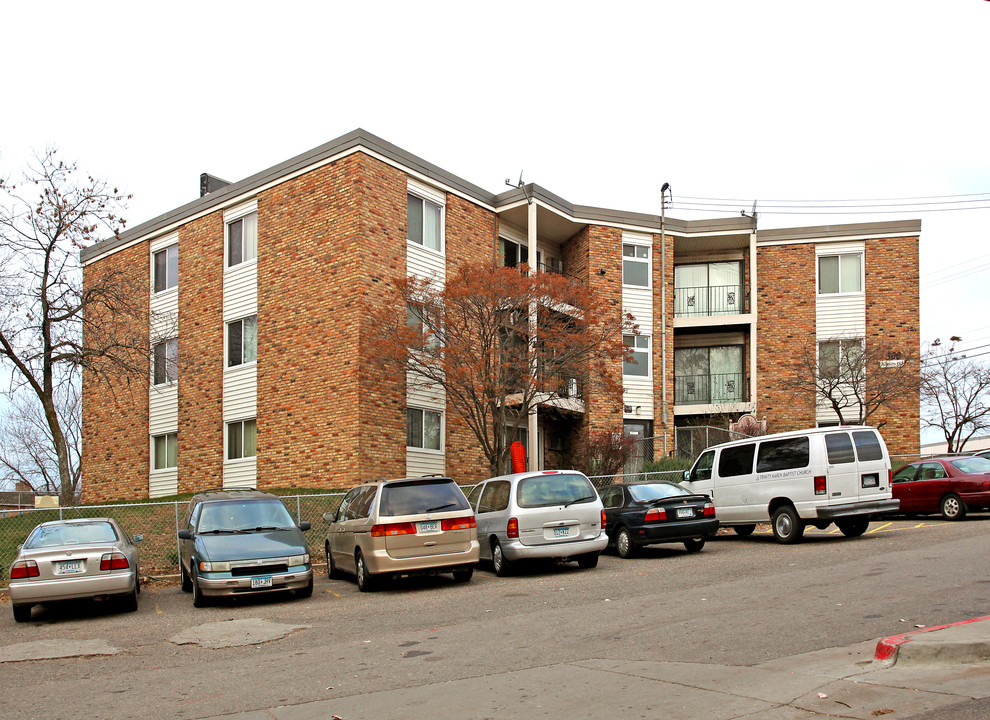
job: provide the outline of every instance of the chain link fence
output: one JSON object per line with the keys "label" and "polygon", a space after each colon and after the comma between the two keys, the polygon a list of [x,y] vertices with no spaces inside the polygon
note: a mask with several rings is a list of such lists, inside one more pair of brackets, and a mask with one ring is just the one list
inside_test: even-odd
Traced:
{"label": "chain link fence", "polygon": [[[53,520],[79,518],[112,517],[128,535],[142,534],[145,538],[139,545],[142,574],[150,576],[178,575],[178,546],[177,533],[189,501],[174,502],[156,502],[33,509],[0,510],[0,587],[6,587],[9,580],[9,568],[16,558],[20,546],[34,527],[41,523]],[[337,510],[344,493],[336,493],[281,496],[280,498],[297,522],[309,521],[313,527],[306,534],[310,551],[314,558],[321,557],[326,525],[323,520],[324,513]]]}

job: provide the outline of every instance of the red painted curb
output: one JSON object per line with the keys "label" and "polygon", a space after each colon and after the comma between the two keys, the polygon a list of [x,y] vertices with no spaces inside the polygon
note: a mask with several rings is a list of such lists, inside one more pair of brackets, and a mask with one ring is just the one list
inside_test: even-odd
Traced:
{"label": "red painted curb", "polygon": [[967,624],[985,620],[990,620],[990,616],[984,616],[949,624],[925,628],[901,634],[887,637],[878,641],[874,656],[876,660],[885,660],[889,659],[896,654],[900,646],[910,640],[913,635]]}

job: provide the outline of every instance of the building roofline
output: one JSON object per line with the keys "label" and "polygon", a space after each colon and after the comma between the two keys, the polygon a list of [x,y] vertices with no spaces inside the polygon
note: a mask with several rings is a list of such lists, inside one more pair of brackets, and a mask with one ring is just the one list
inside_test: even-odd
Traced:
{"label": "building roofline", "polygon": [[[80,256],[84,264],[144,238],[158,234],[211,210],[229,205],[238,198],[351,151],[364,149],[498,211],[511,205],[531,198],[575,220],[612,225],[630,225],[660,231],[660,215],[572,204],[535,183],[494,194],[435,165],[369,132],[359,128],[324,144],[201,197],[82,250]],[[886,223],[872,223],[760,231],[760,239],[784,240],[858,234],[919,234],[921,221],[895,221]],[[673,234],[748,233],[753,230],[749,218],[719,218],[687,221],[669,217],[665,219],[667,232]]]}
{"label": "building roofline", "polygon": [[759,231],[758,243],[775,243],[783,241],[825,239],[832,237],[873,236],[884,236],[888,237],[921,235],[921,219],[829,225],[808,227],[772,229]]}

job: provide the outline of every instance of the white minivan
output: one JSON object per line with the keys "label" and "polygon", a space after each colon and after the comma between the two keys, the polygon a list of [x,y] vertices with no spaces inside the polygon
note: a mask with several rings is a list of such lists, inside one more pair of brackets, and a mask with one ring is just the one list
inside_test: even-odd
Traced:
{"label": "white minivan", "polygon": [[792,543],[799,542],[808,523],[823,530],[834,522],[846,537],[863,535],[875,515],[898,511],[899,501],[892,498],[890,460],[885,444],[877,429],[865,426],[843,426],[794,431],[734,441],[710,447],[699,456],[691,470],[685,472],[684,485],[694,492],[707,494],[713,499],[721,526],[733,527],[738,535],[751,535],[757,523],[770,522],[777,542]]}

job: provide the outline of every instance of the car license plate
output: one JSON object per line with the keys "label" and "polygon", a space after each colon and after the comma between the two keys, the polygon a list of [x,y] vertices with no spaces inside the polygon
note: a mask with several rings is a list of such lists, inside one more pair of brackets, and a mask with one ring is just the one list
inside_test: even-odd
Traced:
{"label": "car license plate", "polygon": [[569,527],[558,527],[553,529],[553,536],[558,538],[561,537],[569,537],[571,528]]}
{"label": "car license plate", "polygon": [[879,475],[875,473],[871,474],[867,474],[862,476],[862,488],[868,488],[877,487],[879,483]]}
{"label": "car license plate", "polygon": [[254,589],[264,588],[268,588],[272,587],[272,577],[255,577],[251,579],[251,588]]}
{"label": "car license plate", "polygon": [[440,525],[439,521],[424,521],[418,523],[418,534],[429,533],[434,533],[440,531]]}
{"label": "car license plate", "polygon": [[677,518],[689,518],[694,517],[694,508],[678,508],[676,514]]}
{"label": "car license plate", "polygon": [[71,560],[67,561],[58,561],[57,572],[59,574],[70,574],[83,572],[82,561],[80,560]]}

